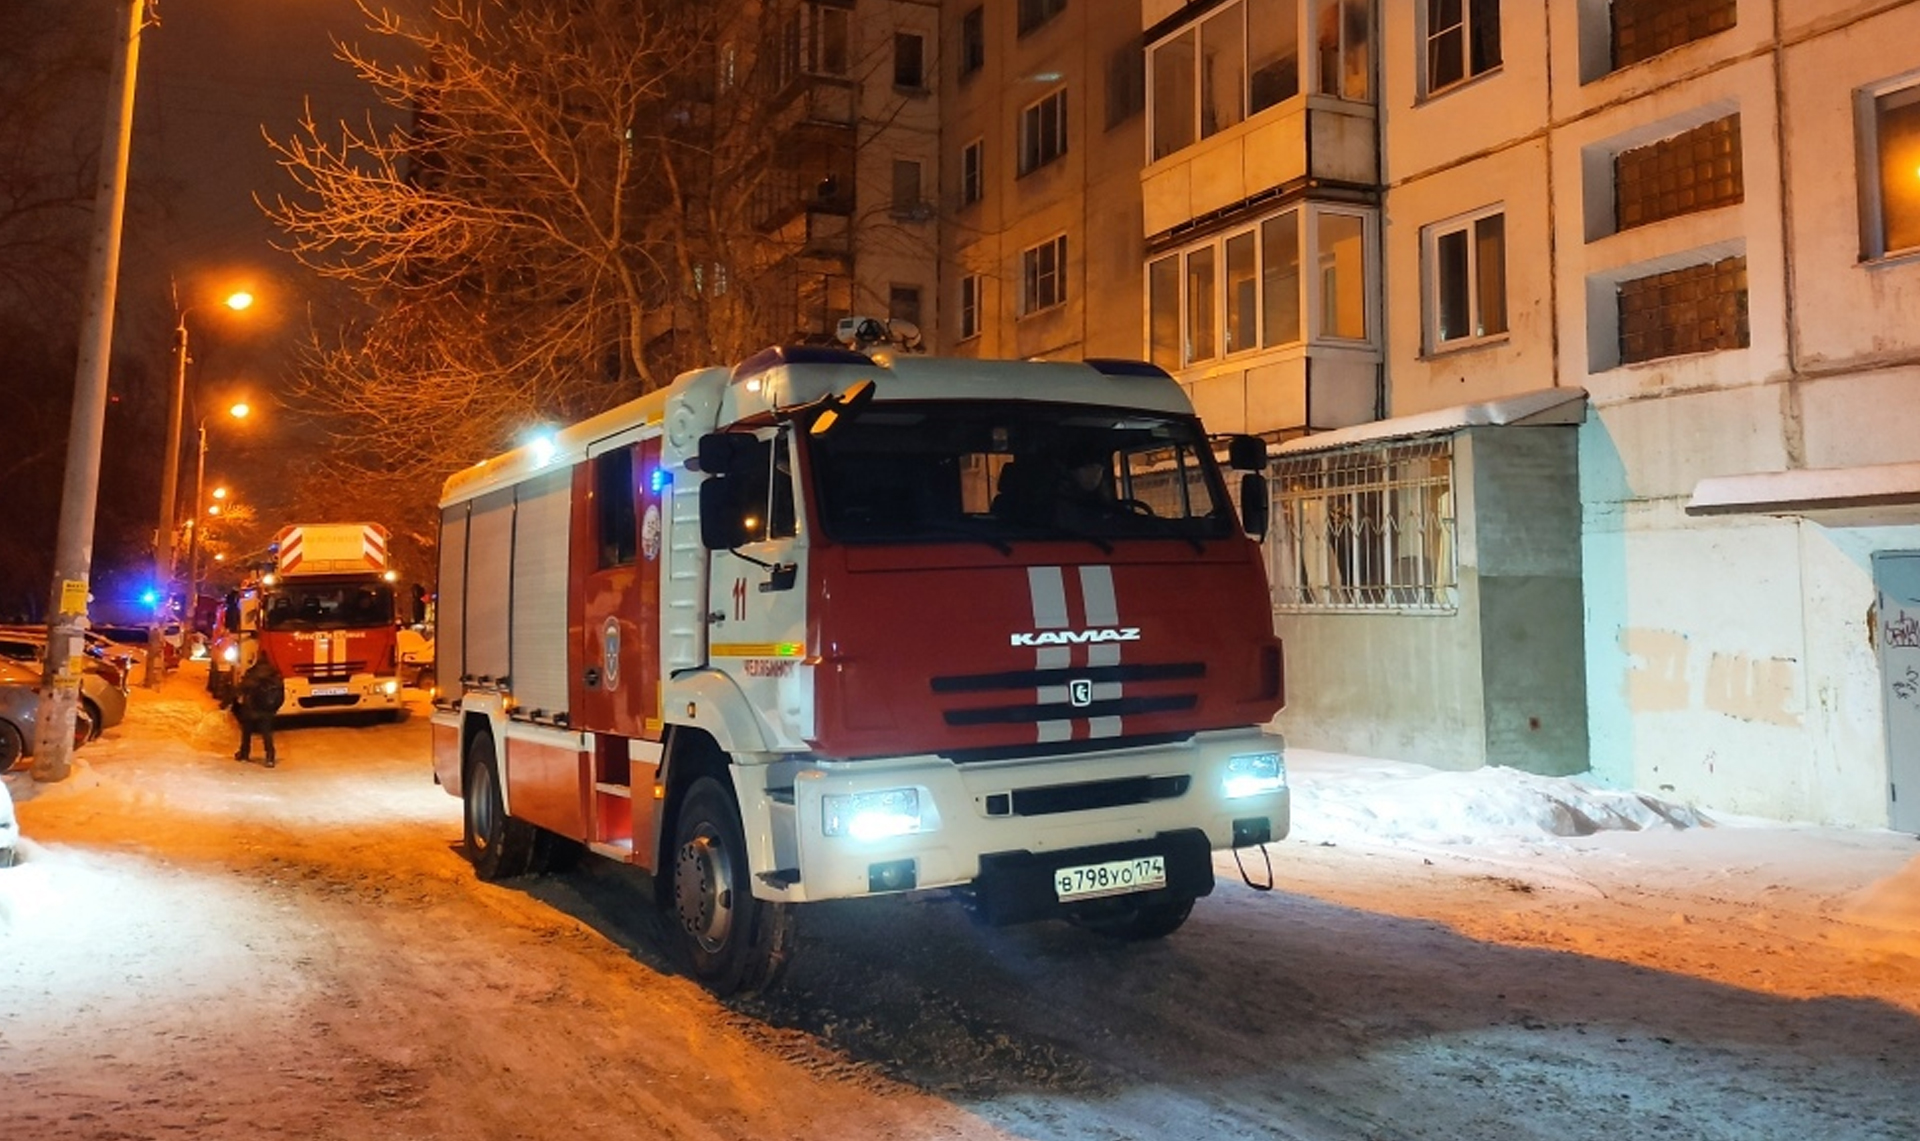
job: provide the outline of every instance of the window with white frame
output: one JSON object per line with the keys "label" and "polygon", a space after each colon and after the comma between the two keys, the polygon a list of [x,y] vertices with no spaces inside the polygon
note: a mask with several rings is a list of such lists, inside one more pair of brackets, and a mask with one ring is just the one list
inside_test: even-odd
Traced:
{"label": "window with white frame", "polygon": [[1317,6],[1311,31],[1315,45],[1316,90],[1321,94],[1357,101],[1369,100],[1371,88],[1371,0],[1329,0]]}
{"label": "window with white frame", "polygon": [[965,340],[978,336],[981,331],[982,291],[982,279],[979,274],[963,275],[958,282],[958,339]]}
{"label": "window with white frame", "polygon": [[1500,0],[1426,0],[1424,7],[1425,69],[1423,76],[1423,94],[1431,95],[1496,69],[1501,65]]}
{"label": "window with white frame", "polygon": [[1293,206],[1236,229],[1151,259],[1147,266],[1147,357],[1170,370],[1255,350],[1285,347],[1307,339],[1309,294],[1302,271],[1303,254],[1318,266],[1311,337],[1324,341],[1370,341],[1369,295],[1376,262],[1374,228],[1370,215],[1347,207]]}
{"label": "window with white frame", "polygon": [[1857,98],[1861,149],[1862,253],[1868,259],[1920,250],[1920,75],[1909,75],[1897,84],[1862,91]]}
{"label": "window with white frame", "polygon": [[960,199],[962,207],[981,201],[984,196],[984,141],[977,139],[963,146],[960,164]]}
{"label": "window with white frame", "polygon": [[1061,157],[1067,148],[1066,88],[1061,88],[1023,110],[1020,123],[1019,140],[1019,173],[1024,175]]}
{"label": "window with white frame", "polygon": [[1149,87],[1151,92],[1150,153],[1154,159],[1163,158],[1299,94],[1298,0],[1233,0],[1156,43],[1149,52]]}
{"label": "window with white frame", "polygon": [[1021,312],[1023,316],[1063,304],[1067,298],[1066,275],[1067,239],[1062,235],[1022,252],[1022,281]]}
{"label": "window with white frame", "polygon": [[1274,517],[1265,545],[1275,605],[1280,610],[1404,610],[1451,611],[1457,607],[1457,567],[1451,437],[1440,437],[1363,445],[1331,451],[1279,456],[1269,476]]}
{"label": "window with white frame", "polygon": [[789,13],[785,31],[784,80],[798,74],[843,78],[849,75],[851,66],[851,8],[822,3],[803,3]]}
{"label": "window with white frame", "polygon": [[1425,277],[1426,347],[1430,351],[1466,346],[1504,335],[1508,329],[1503,210],[1495,208],[1423,228],[1422,248]]}

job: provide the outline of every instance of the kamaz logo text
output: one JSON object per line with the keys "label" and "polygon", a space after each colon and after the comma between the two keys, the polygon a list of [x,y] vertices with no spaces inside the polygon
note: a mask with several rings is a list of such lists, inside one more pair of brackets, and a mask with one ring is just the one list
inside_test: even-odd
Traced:
{"label": "kamaz logo text", "polygon": [[1110,627],[1081,630],[1061,630],[1011,634],[1012,647],[1026,647],[1138,641],[1141,637],[1139,627]]}

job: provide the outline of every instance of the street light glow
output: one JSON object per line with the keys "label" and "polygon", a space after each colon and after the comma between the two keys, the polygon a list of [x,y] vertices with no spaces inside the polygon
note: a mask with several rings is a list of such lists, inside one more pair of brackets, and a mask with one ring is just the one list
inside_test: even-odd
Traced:
{"label": "street light glow", "polygon": [[242,311],[248,308],[253,304],[254,298],[250,292],[242,290],[233,293],[225,299],[224,304],[229,308],[235,311]]}
{"label": "street light glow", "polygon": [[212,498],[219,500],[226,498],[228,491],[223,485],[215,488],[212,493]]}
{"label": "street light glow", "polygon": [[250,414],[251,409],[250,405],[243,401],[232,404],[229,410],[229,414],[236,419],[244,419]]}

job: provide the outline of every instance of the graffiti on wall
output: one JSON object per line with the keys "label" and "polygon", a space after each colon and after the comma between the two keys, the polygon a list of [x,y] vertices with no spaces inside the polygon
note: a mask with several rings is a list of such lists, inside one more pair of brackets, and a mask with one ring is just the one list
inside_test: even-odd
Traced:
{"label": "graffiti on wall", "polygon": [[1629,659],[1625,683],[1628,705],[1636,712],[1706,710],[1745,721],[1793,727],[1803,723],[1797,697],[1801,668],[1797,659],[1710,652],[1697,667],[1694,649],[1686,635],[1675,631],[1647,628],[1627,628],[1620,633],[1620,646]]}
{"label": "graffiti on wall", "polygon": [[1887,647],[1910,648],[1920,648],[1920,620],[1908,614],[1902,609],[1897,618],[1885,622],[1882,627],[1883,643]]}

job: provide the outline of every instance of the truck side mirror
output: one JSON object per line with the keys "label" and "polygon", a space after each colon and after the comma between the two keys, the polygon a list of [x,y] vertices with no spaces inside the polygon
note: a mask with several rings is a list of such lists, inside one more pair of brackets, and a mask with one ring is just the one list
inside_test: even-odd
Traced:
{"label": "truck side mirror", "polygon": [[699,441],[695,465],[699,471],[711,476],[724,476],[733,471],[743,457],[757,448],[759,441],[751,433],[733,432],[716,432],[703,435]]}
{"label": "truck side mirror", "polygon": [[736,503],[732,478],[725,476],[711,476],[700,484],[699,499],[702,544],[710,550],[731,550],[744,545],[748,540],[747,528]]}
{"label": "truck side mirror", "polygon": [[1247,533],[1257,541],[1264,539],[1269,523],[1269,503],[1266,479],[1264,473],[1248,472],[1242,476],[1241,489],[1241,509],[1243,525]]}
{"label": "truck side mirror", "polygon": [[1247,435],[1235,435],[1229,441],[1229,466],[1236,470],[1255,472],[1264,471],[1267,465],[1266,442],[1259,437]]}
{"label": "truck side mirror", "polygon": [[406,616],[405,624],[410,625],[418,624],[424,621],[426,593],[425,588],[421,585],[416,583],[411,586],[408,612]]}

